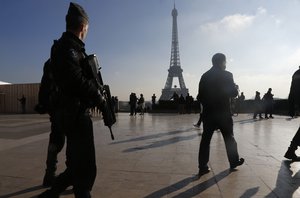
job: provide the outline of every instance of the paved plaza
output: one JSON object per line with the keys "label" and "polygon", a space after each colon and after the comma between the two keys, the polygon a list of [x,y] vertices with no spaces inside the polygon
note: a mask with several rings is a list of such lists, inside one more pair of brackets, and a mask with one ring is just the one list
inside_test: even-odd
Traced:
{"label": "paved plaza", "polygon": [[[198,129],[194,128],[192,124],[198,120],[198,114],[181,115],[173,114],[146,114],[142,116],[131,117],[126,113],[118,113],[117,122],[113,127],[114,134],[116,139],[112,142],[108,130],[97,117],[93,118],[97,160],[98,172],[92,194],[94,198],[124,198],[191,197],[219,198],[282,197],[280,198],[300,197],[300,162],[291,163],[283,158],[285,152],[300,123],[300,118],[296,119],[275,115],[275,119],[263,120],[253,120],[251,115],[245,114],[234,117],[234,130],[239,150],[240,156],[245,158],[245,164],[236,171],[230,172],[223,139],[221,133],[216,131],[211,142],[210,166],[212,171],[199,179],[195,176],[198,170],[197,163],[199,143],[201,139],[202,128]],[[50,126],[48,117],[44,115],[0,115],[0,198],[23,198],[34,197],[45,190],[41,185],[44,172]],[[59,157],[59,173],[65,168],[65,158],[63,150]],[[61,197],[74,197],[70,187]]]}

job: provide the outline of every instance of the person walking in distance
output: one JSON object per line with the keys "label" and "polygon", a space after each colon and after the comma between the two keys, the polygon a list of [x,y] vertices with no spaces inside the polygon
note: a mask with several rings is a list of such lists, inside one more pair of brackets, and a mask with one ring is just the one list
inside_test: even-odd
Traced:
{"label": "person walking in distance", "polygon": [[226,59],[225,55],[221,53],[217,53],[212,58],[212,68],[202,75],[199,83],[199,87],[198,91],[199,99],[203,106],[203,132],[199,150],[198,163],[199,170],[198,175],[199,177],[209,172],[211,170],[208,166],[211,139],[215,129],[220,129],[224,139],[225,143],[228,160],[230,165],[230,169],[234,169],[244,163],[244,159],[239,157],[236,140],[235,140],[233,132],[233,122],[230,109],[230,98],[236,97],[238,94],[238,89],[233,80],[233,76],[230,72],[226,71]]}
{"label": "person walking in distance", "polygon": [[257,117],[258,114],[259,116],[260,117],[258,118],[263,119],[262,114],[262,103],[261,101],[260,92],[256,91],[256,93],[254,101],[254,112],[253,119],[256,119]]}
{"label": "person walking in distance", "polygon": [[136,115],[136,108],[137,102],[137,98],[135,93],[131,93],[129,98],[130,112],[130,116]]}
{"label": "person walking in distance", "polygon": [[21,98],[17,100],[20,102],[21,106],[21,110],[22,114],[25,114],[26,112],[26,97],[24,95],[24,93]]}
{"label": "person walking in distance", "polygon": [[270,92],[272,92],[272,88],[269,88],[267,94],[266,92],[263,98],[265,106],[265,117],[266,119],[270,118],[274,118],[272,114],[273,114],[273,101],[274,103],[273,97],[274,95]]}
{"label": "person walking in distance", "polygon": [[140,98],[138,100],[138,107],[140,111],[140,115],[144,115],[145,107],[145,100],[142,93],[141,95],[140,93]]}
{"label": "person walking in distance", "polygon": [[40,198],[57,198],[68,186],[72,185],[75,198],[91,198],[91,192],[96,176],[96,167],[95,150],[93,132],[93,126],[89,111],[90,107],[103,106],[104,101],[93,80],[86,76],[84,61],[86,57],[84,40],[87,35],[89,24],[89,19],[85,11],[80,5],[71,2],[66,17],[66,32],[64,32],[59,40],[55,41],[51,49],[51,62],[53,70],[53,75],[55,82],[61,93],[61,97],[59,97],[59,102],[60,106],[57,110],[61,117],[60,121],[67,140],[66,157],[66,164],[67,168],[55,180],[52,187],[38,196]]}

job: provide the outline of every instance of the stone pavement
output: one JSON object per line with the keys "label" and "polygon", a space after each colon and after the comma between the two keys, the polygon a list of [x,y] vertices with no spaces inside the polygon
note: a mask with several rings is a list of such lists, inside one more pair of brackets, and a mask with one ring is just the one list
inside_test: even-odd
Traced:
{"label": "stone pavement", "polygon": [[[275,119],[253,121],[250,115],[244,114],[234,118],[234,129],[240,155],[246,159],[245,165],[239,167],[238,171],[230,172],[223,139],[221,133],[215,132],[211,144],[210,166],[212,170],[209,174],[203,176],[199,179],[196,179],[198,150],[202,129],[196,129],[191,125],[198,120],[198,114],[181,115],[173,114],[148,114],[141,116],[131,117],[124,113],[119,113],[117,123],[113,127],[116,140],[112,142],[108,130],[98,118],[94,118],[94,127],[98,173],[92,193],[94,198],[125,198],[190,197],[221,198],[280,197],[284,198],[295,197],[300,197],[300,162],[291,163],[282,157],[287,148],[300,123],[300,119],[289,119],[285,117],[275,115]],[[21,198],[34,197],[45,190],[41,186],[42,178],[44,173],[49,131],[49,122],[47,116],[35,115],[0,115],[0,198]],[[59,173],[64,169],[64,150],[59,157]],[[71,188],[60,197],[74,197]]]}

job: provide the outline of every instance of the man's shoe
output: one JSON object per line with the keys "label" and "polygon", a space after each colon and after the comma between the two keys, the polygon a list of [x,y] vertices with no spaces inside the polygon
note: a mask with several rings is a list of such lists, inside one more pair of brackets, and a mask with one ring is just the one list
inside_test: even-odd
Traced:
{"label": "man's shoe", "polygon": [[39,195],[38,194],[38,198],[59,198],[59,195],[58,194],[54,194],[51,190],[46,190],[46,191]]}
{"label": "man's shoe", "polygon": [[193,124],[194,127],[199,128],[201,126],[197,124]]}
{"label": "man's shoe", "polygon": [[271,116],[269,117],[272,119],[275,117]]}
{"label": "man's shoe", "polygon": [[210,168],[208,167],[203,168],[199,169],[198,176],[199,177],[200,177],[210,172]]}
{"label": "man's shoe", "polygon": [[241,166],[244,162],[245,161],[244,158],[240,158],[236,163],[230,165],[230,169],[232,170],[236,168],[237,166]]}
{"label": "man's shoe", "polygon": [[295,150],[290,148],[290,146],[287,151],[284,156],[284,157],[293,161],[300,161],[300,157],[299,157],[295,154]]}

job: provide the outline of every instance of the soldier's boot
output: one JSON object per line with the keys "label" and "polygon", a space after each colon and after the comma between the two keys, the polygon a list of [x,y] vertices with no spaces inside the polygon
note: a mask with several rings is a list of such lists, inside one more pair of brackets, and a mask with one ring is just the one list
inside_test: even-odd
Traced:
{"label": "soldier's boot", "polygon": [[57,146],[53,144],[49,144],[48,149],[47,159],[46,164],[47,165],[46,172],[43,179],[43,185],[44,187],[48,187],[52,186],[52,185],[55,180],[56,176],[55,177],[55,172],[57,168],[56,166],[57,162],[57,154],[58,154],[57,150]]}
{"label": "soldier's boot", "polygon": [[298,146],[294,144],[293,143],[292,141],[290,145],[290,146],[286,152],[284,156],[284,157],[293,161],[300,161],[300,157],[299,157],[295,154],[295,150],[296,151]]}

